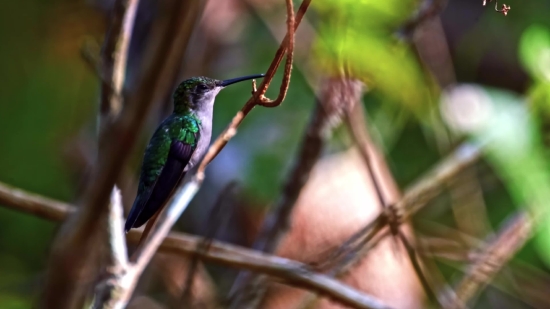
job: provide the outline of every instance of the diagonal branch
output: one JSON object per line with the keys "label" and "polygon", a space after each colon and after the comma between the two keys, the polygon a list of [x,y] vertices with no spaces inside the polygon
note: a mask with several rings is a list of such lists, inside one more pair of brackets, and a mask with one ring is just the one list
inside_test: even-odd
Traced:
{"label": "diagonal branch", "polygon": [[456,308],[464,308],[468,301],[475,297],[493,278],[500,270],[513,256],[518,251],[522,248],[526,241],[531,238],[536,220],[525,213],[520,213],[507,223],[495,239],[491,240],[472,264],[468,266],[465,276],[460,281],[455,288],[457,299]]}
{"label": "diagonal branch", "polygon": [[139,4],[139,0],[129,0],[125,1],[116,1],[113,14],[111,20],[111,26],[103,46],[101,54],[101,63],[100,67],[101,75],[105,77],[101,81],[100,117],[102,121],[107,118],[114,120],[120,113],[122,109],[122,90],[125,78],[128,53],[137,8]]}
{"label": "diagonal branch", "polygon": [[[128,53],[134,26],[135,17],[140,0],[130,0],[126,2],[116,2],[108,35],[104,43],[101,57],[103,70],[99,70],[107,77],[106,81],[102,79],[99,126],[100,136],[105,138],[105,134],[100,133],[108,127],[110,122],[118,117],[123,107],[123,99],[122,92],[126,74]],[[107,271],[114,275],[125,270],[128,265],[127,249],[123,233],[123,222],[124,214],[120,190],[115,186],[112,191],[109,206],[109,213],[107,221],[107,234],[109,242],[109,258]],[[104,145],[104,141],[100,140],[98,145]]]}
{"label": "diagonal branch", "polygon": [[[127,260],[125,244],[121,232],[115,230],[122,219],[122,203],[110,203],[110,207],[96,208],[95,198],[100,198],[100,204],[108,205],[109,194],[113,187],[118,171],[114,170],[114,174],[109,176],[112,180],[109,187],[105,186],[105,192],[97,192],[90,190],[92,194],[88,206],[84,205],[81,211],[61,229],[61,233],[57,235],[53,248],[44,294],[44,298],[40,305],[45,308],[71,308],[75,306],[83,289],[73,286],[79,279],[90,260],[89,254],[82,254],[92,250],[94,241],[99,233],[98,226],[107,219],[107,212],[112,212],[111,219],[115,220],[109,225],[109,232],[112,239],[111,263],[114,264],[112,269],[124,269]],[[136,12],[139,0],[120,0],[115,2],[113,16],[109,33],[103,47],[102,60],[102,93],[100,107],[99,139],[100,159],[109,158],[107,144],[112,120],[118,116],[122,108],[122,89],[126,71],[126,60]],[[99,170],[97,182],[91,184],[102,184],[101,169]],[[110,171],[106,171],[103,175],[108,175]],[[115,197],[118,192],[113,192]],[[120,246],[125,248],[114,248]]]}
{"label": "diagonal branch", "polygon": [[326,262],[323,268],[331,268],[330,272],[336,276],[340,276],[347,271],[358,261],[364,256],[369,249],[377,245],[377,243],[390,233],[387,223],[389,221],[398,225],[405,221],[425,206],[429,201],[437,196],[445,186],[445,183],[449,182],[466,167],[477,162],[481,155],[481,151],[480,146],[471,144],[463,144],[446,158],[420,179],[413,184],[412,187],[405,191],[400,201],[388,208],[386,212],[381,214],[365,227],[354,234],[328,257]]}
{"label": "diagonal branch", "polygon": [[292,67],[291,63],[294,45],[294,42],[290,43],[290,39],[294,40],[294,32],[298,27],[312,0],[304,0],[301,4],[294,19],[294,13],[292,9],[292,0],[286,0],[287,4],[287,29],[287,33],[276,53],[273,60],[268,69],[264,78],[257,91],[254,89],[253,95],[233,118],[229,125],[218,137],[210,147],[207,153],[199,166],[197,173],[197,178],[200,182],[204,177],[204,172],[207,166],[219,153],[236,133],[237,128],[252,109],[258,105],[262,106],[265,101],[264,95],[272,80],[285,53],[287,53],[287,60],[282,85],[278,96],[274,103],[269,103],[266,107],[275,107],[282,103],[288,89],[288,84]]}
{"label": "diagonal branch", "polygon": [[[243,268],[253,271],[261,272],[278,278],[286,283],[317,291],[342,303],[357,308],[388,308],[383,303],[368,295],[357,291],[325,275],[314,273],[309,266],[295,261],[258,252],[238,246],[216,241],[211,241],[208,251],[204,250],[201,245],[205,241],[201,237],[180,233],[171,233],[162,242],[159,248],[162,252],[184,255],[193,255],[205,260],[237,268]],[[32,194],[22,190],[0,183],[0,203],[15,210],[25,212],[46,219],[54,221],[63,221],[77,210],[74,206],[38,195]],[[128,234],[128,240],[133,243],[139,243],[143,229],[133,229]]]}
{"label": "diagonal branch", "polygon": [[444,9],[447,4],[447,0],[425,0],[420,6],[418,10],[414,14],[398,31],[400,35],[406,39],[410,39],[414,33],[419,27],[423,23],[435,17],[441,13]]}
{"label": "diagonal branch", "polygon": [[[327,136],[342,118],[344,110],[361,96],[363,88],[361,82],[351,80],[344,77],[334,77],[326,80],[321,88],[322,92],[318,97],[316,105],[305,133],[297,157],[285,182],[280,196],[270,212],[265,218],[258,236],[252,248],[263,252],[272,253],[276,250],[279,243],[290,227],[290,218],[295,204],[302,189],[308,180],[312,169],[320,156]],[[240,273],[232,286],[229,297],[232,301],[232,308],[253,307],[258,305],[267,289],[265,277],[253,277],[251,273]]]}
{"label": "diagonal branch", "polygon": [[[82,271],[89,262],[90,258],[97,250],[95,243],[101,230],[100,225],[107,220],[109,199],[113,187],[135,143],[147,114],[154,101],[161,86],[163,74],[172,70],[167,64],[167,55],[182,55],[186,48],[188,38],[193,26],[189,19],[182,18],[184,12],[193,18],[193,6],[189,7],[186,2],[177,1],[176,6],[169,20],[167,29],[160,41],[159,47],[150,64],[145,70],[134,92],[128,94],[127,102],[121,113],[113,122],[109,122],[100,132],[100,151],[89,185],[81,198],[82,204],[78,211],[62,226],[53,245],[46,280],[45,297],[40,306],[46,308],[72,308],[74,304],[74,296],[72,291],[76,283],[82,282]],[[127,8],[128,0],[119,0],[121,5]]]}

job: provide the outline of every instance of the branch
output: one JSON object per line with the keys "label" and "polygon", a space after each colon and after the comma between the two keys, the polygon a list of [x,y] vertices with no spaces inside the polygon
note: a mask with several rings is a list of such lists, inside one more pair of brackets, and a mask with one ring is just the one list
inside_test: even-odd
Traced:
{"label": "branch", "polygon": [[109,207],[110,207],[108,222],[108,235],[110,248],[109,252],[111,261],[110,260],[106,270],[114,275],[117,275],[124,271],[128,266],[127,246],[123,232],[124,226],[124,218],[121,191],[115,186],[112,192],[111,199]]}
{"label": "branch", "polygon": [[[229,127],[221,136],[222,144],[215,143],[200,164],[196,175],[191,175],[191,180],[179,187],[169,200],[166,207],[158,215],[158,225],[153,220],[150,239],[146,234],[147,242],[134,253],[133,257],[134,261],[122,275],[112,279],[109,284],[116,293],[110,293],[104,302],[109,302],[117,307],[126,305],[131,296],[140,276],[173,225],[198,191],[204,178],[204,170],[208,164],[225,145],[231,136],[235,135],[236,129],[246,114],[241,112],[235,117],[239,119],[238,123]],[[288,18],[287,22],[289,39],[281,45],[280,49],[284,52],[286,44],[287,61],[282,86],[276,103],[270,107],[280,104],[285,97],[288,86],[292,64],[293,41],[295,25],[293,8],[291,0],[287,0]],[[274,59],[266,77],[260,87],[260,91],[255,92],[253,96],[245,105],[244,110],[249,106],[253,107],[265,101],[264,94],[282,58],[282,53]],[[307,7],[303,8],[302,15]]]}
{"label": "branch", "polygon": [[424,0],[417,12],[415,12],[414,16],[406,22],[398,32],[403,38],[410,39],[416,30],[421,25],[425,22],[433,18],[441,13],[447,4],[447,0]]}
{"label": "branch", "polygon": [[[328,269],[327,274],[334,277],[340,277],[359,261],[386,236],[391,235],[391,228],[396,229],[411,216],[423,207],[445,187],[445,183],[450,181],[464,168],[476,162],[481,155],[480,147],[476,145],[464,144],[442,162],[441,162],[406,191],[399,202],[387,208],[375,219],[364,228],[353,235],[343,244],[327,256],[316,268]],[[300,303],[307,307],[315,299],[316,295],[310,295]],[[438,298],[440,302],[444,299]],[[424,275],[419,272],[419,276]]]}
{"label": "branch", "polygon": [[[43,300],[39,306],[46,308],[73,308],[78,300],[80,291],[77,284],[92,256],[93,243],[99,232],[97,226],[101,225],[109,210],[108,203],[108,195],[112,190],[116,177],[121,169],[104,169],[98,168],[86,199],[91,203],[84,204],[81,211],[64,225],[55,240],[50,259]],[[100,126],[99,159],[111,158],[106,147],[108,134],[112,126],[104,120],[116,118],[122,108],[122,88],[126,70],[126,61],[138,0],[120,0],[115,2],[112,21],[108,35],[103,48],[102,79],[101,117]],[[125,263],[126,257],[119,254],[125,254],[125,246],[122,235],[113,236],[112,244],[117,246],[122,245],[124,249],[120,248],[111,252],[113,263]],[[111,204],[112,217],[121,216],[122,204]],[[118,156],[115,151],[112,156],[119,167],[124,159],[124,155]],[[117,218],[115,224],[110,224],[111,228],[116,228],[118,221],[122,218]],[[126,265],[116,265],[118,269],[122,269]]]}
{"label": "branch", "polygon": [[[105,139],[106,134],[101,134],[103,130],[107,129],[110,122],[117,118],[122,110],[123,103],[122,91],[126,75],[128,53],[132,35],[136,13],[139,5],[139,0],[130,0],[126,2],[115,2],[115,8],[108,36],[104,44],[101,57],[102,61],[102,75],[106,74],[107,79],[102,79],[99,129],[101,138]],[[123,232],[124,210],[120,191],[116,186],[112,189],[107,221],[107,234],[109,242],[109,260],[106,268],[110,275],[117,275],[126,270],[128,265],[127,248]],[[104,145],[105,141],[100,139],[99,146]],[[100,154],[103,149],[99,148]]]}
{"label": "branch", "polygon": [[438,297],[437,292],[433,287],[433,282],[429,280],[431,279],[426,273],[424,263],[421,258],[418,254],[416,249],[409,241],[405,235],[401,230],[397,230],[397,235],[404,246],[413,267],[424,290],[429,299],[431,299],[437,302],[438,307],[445,308],[443,304]]}
{"label": "branch", "polygon": [[[345,110],[344,122],[352,138],[354,143],[357,147],[364,163],[381,207],[386,207],[388,203],[382,191],[381,185],[374,172],[373,155],[371,155],[375,150],[370,149],[373,144],[367,130],[367,125],[364,114],[365,113],[362,102],[361,97],[357,97],[355,102],[351,102]],[[378,164],[388,175],[390,174],[386,162],[382,159]],[[360,83],[362,82],[358,81],[356,82]]]}
{"label": "branch", "polygon": [[339,276],[346,272],[349,268],[362,258],[367,251],[375,246],[385,236],[390,234],[390,230],[387,226],[387,222],[393,222],[396,226],[404,222],[414,214],[425,206],[432,199],[436,197],[445,186],[445,183],[449,182],[466,167],[476,162],[481,157],[481,151],[479,146],[471,144],[463,144],[448,157],[420,179],[410,188],[406,190],[401,200],[387,209],[386,213],[382,213],[368,225],[353,235],[327,258],[327,262],[322,266],[331,268],[331,274]]}
{"label": "branch", "polygon": [[[313,273],[310,266],[287,259],[258,252],[238,246],[212,240],[208,251],[203,250],[200,245],[204,242],[204,238],[181,233],[171,233],[161,243],[159,249],[163,252],[184,255],[195,255],[205,260],[233,267],[242,268],[267,274],[281,279],[286,283],[295,285],[305,288],[316,290],[344,304],[358,308],[388,308],[383,303],[366,294],[357,291],[325,275]],[[62,221],[76,211],[74,206],[37,195],[0,183],[0,203],[15,210],[32,214],[49,220]],[[128,234],[128,240],[133,243],[139,243],[143,229],[133,229]]]}
{"label": "branch", "polygon": [[136,253],[136,262],[129,265],[124,272],[104,282],[105,287],[103,290],[110,292],[104,295],[99,294],[101,304],[106,304],[107,308],[125,308],[130,299],[141,275],[161,244],[173,225],[187,206],[198,190],[200,186],[195,182],[189,182],[178,190],[172,197],[169,202],[169,206],[160,215],[160,223],[145,246],[138,249]]}
{"label": "branch", "polygon": [[52,221],[63,221],[77,209],[69,204],[68,204],[35,194],[1,183],[0,184],[0,204],[17,211],[21,211],[42,218]]}
{"label": "branch", "polygon": [[[362,93],[362,86],[359,82],[350,80],[344,77],[336,77],[327,79],[322,87],[322,93],[318,95],[317,103],[311,117],[309,124],[303,137],[297,157],[285,182],[280,196],[273,208],[264,220],[258,237],[252,248],[263,252],[272,253],[277,249],[279,243],[290,227],[290,219],[292,211],[302,189],[308,180],[312,169],[319,158],[328,134],[340,121],[347,106],[358,100]],[[232,307],[236,308],[257,306],[263,297],[267,289],[265,278],[260,277],[252,278],[252,273],[240,273],[232,286],[229,297],[232,301]]]}
{"label": "branch", "polygon": [[110,28],[102,49],[101,56],[101,62],[100,73],[105,77],[101,81],[100,117],[104,120],[107,118],[114,119],[118,116],[122,109],[122,90],[125,77],[129,45],[131,40],[134,22],[139,0],[126,0],[124,1],[116,1],[114,5],[114,10]]}
{"label": "branch", "polygon": [[521,213],[513,218],[501,231],[495,239],[489,242],[485,248],[478,256],[476,261],[468,267],[465,275],[457,285],[455,290],[458,300],[455,308],[460,308],[465,307],[466,303],[477,295],[493,278],[500,270],[513,256],[518,251],[522,248],[526,241],[531,238],[535,224],[535,220],[525,213]]}
{"label": "branch", "polygon": [[[100,132],[100,152],[89,185],[81,198],[83,204],[79,209],[62,227],[55,240],[50,259],[46,281],[46,298],[41,305],[46,308],[70,308],[74,298],[71,291],[77,282],[91,282],[82,278],[82,270],[98,247],[93,245],[101,230],[98,226],[107,219],[109,197],[113,187],[135,143],[141,127],[151,106],[154,102],[161,84],[163,74],[174,69],[167,66],[167,55],[179,54],[181,58],[188,42],[181,38],[189,37],[193,24],[187,19],[182,18],[184,12],[196,17],[193,10],[195,2],[186,2],[178,1],[168,24],[167,30],[163,35],[158,49],[134,91],[128,94],[129,104],[125,105],[123,110],[114,122],[109,122]],[[128,4],[130,0],[121,0],[123,4]]]}
{"label": "branch", "polygon": [[[236,133],[237,128],[252,109],[257,105],[269,107],[274,107],[280,105],[286,94],[292,66],[291,65],[294,43],[294,32],[298,27],[303,17],[309,6],[311,0],[303,0],[294,19],[293,5],[291,0],[286,0],[287,6],[287,33],[283,41],[277,51],[273,60],[268,69],[264,78],[258,89],[253,91],[253,95],[233,118],[229,125],[218,137],[210,147],[207,153],[199,166],[197,173],[197,179],[201,182],[204,178],[204,172],[207,166],[219,153]],[[283,80],[279,94],[275,101],[268,101],[264,96],[286,51],[287,59]]]}
{"label": "branch", "polygon": [[[207,220],[209,224],[202,243],[197,248],[197,250],[203,253],[208,251],[213,240],[219,231],[226,229],[227,224],[231,217],[230,215],[231,207],[227,207],[227,202],[231,201],[239,182],[232,180],[222,189],[218,196],[213,208],[209,212]],[[192,301],[192,292],[195,275],[199,265],[199,259],[197,255],[193,255],[190,260],[190,263],[179,300],[175,305],[174,308],[183,308]]]}
{"label": "branch", "polygon": [[[479,261],[479,256],[484,254],[478,250],[473,251],[473,248],[486,248],[491,245],[459,230],[453,229],[434,222],[429,223],[429,230],[437,235],[436,238],[428,237],[423,237],[421,249],[419,253],[429,258],[425,261],[436,258],[441,262],[448,266],[464,272],[464,268],[457,265],[457,262],[466,262],[472,264]],[[536,290],[530,289],[533,287],[544,287],[550,278],[547,276],[541,275],[543,271],[527,263],[520,260],[509,260],[507,267],[501,270],[501,279],[499,283],[496,278],[485,283],[499,290],[508,294],[534,308],[544,308],[549,307],[549,303],[545,294],[545,289]],[[444,308],[459,308],[464,302],[458,302],[455,297],[447,297],[449,305]],[[510,286],[501,281],[509,281],[510,279],[516,283]],[[447,291],[454,293],[453,289],[448,288]],[[495,233],[490,236],[496,239]],[[520,214],[515,216],[517,217],[524,215]],[[533,217],[529,220],[533,221]]]}

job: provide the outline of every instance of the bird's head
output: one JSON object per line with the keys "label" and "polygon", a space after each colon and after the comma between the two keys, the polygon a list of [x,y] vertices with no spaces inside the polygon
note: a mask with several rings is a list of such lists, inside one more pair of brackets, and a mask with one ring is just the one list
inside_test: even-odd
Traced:
{"label": "bird's head", "polygon": [[206,77],[193,77],[181,82],[174,92],[174,113],[186,113],[190,110],[196,111],[207,110],[212,110],[216,95],[225,87],[238,82],[263,77],[265,74],[259,74],[224,80],[218,80]]}

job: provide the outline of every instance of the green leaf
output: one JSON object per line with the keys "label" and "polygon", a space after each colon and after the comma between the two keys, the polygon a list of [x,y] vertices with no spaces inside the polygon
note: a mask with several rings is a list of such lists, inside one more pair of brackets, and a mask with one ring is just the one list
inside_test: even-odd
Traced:
{"label": "green leaf", "polygon": [[521,61],[523,65],[532,76],[534,79],[541,79],[546,81],[550,81],[550,31],[548,28],[538,25],[533,25],[525,30],[521,38],[519,52]]}
{"label": "green leaf", "polygon": [[367,0],[359,1],[333,1],[323,0],[316,1],[314,6],[318,11],[320,17],[318,31],[318,35],[313,48],[317,67],[326,75],[341,75],[345,72],[365,82],[369,88],[378,89],[388,102],[396,102],[410,111],[415,112],[417,116],[426,116],[428,110],[432,108],[434,84],[426,75],[410,45],[398,40],[394,34],[403,23],[408,19],[417,2],[409,0],[403,1],[392,0],[382,1]]}

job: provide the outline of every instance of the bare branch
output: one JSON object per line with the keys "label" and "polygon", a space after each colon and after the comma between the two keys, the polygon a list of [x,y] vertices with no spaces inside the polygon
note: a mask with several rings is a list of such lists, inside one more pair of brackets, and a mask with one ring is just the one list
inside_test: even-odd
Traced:
{"label": "bare branch", "polygon": [[[79,279],[92,254],[85,254],[93,247],[92,243],[100,231],[92,226],[99,226],[106,218],[105,214],[109,211],[109,207],[97,208],[98,204],[107,204],[108,194],[112,189],[119,170],[106,170],[96,169],[97,180],[90,187],[96,186],[106,190],[97,192],[91,189],[90,205],[85,204],[80,212],[62,228],[54,244],[44,294],[44,299],[40,305],[45,308],[73,308],[78,300],[78,289],[73,286]],[[115,1],[112,22],[103,50],[103,63],[100,69],[102,86],[100,133],[100,140],[99,144],[100,152],[99,159],[111,158],[107,153],[108,149],[104,149],[107,142],[107,125],[105,119],[117,117],[122,107],[122,89],[126,68],[126,61],[138,0],[122,0]],[[112,262],[116,264],[114,268],[120,270],[125,267],[126,259],[125,246],[121,231],[114,230],[122,215],[122,205],[111,203],[111,218],[115,220],[110,226],[112,235]],[[100,175],[105,175],[108,181],[104,183]],[[113,157],[118,158],[117,153],[113,153]],[[125,263],[122,266],[116,263]]]}
{"label": "bare branch", "polygon": [[8,207],[16,211],[20,211],[34,215],[38,217],[53,221],[63,221],[76,210],[76,208],[68,204],[35,194],[1,183],[0,184],[0,204]]}
{"label": "bare branch", "polygon": [[[358,149],[361,156],[364,162],[380,204],[381,207],[389,205],[382,191],[381,185],[374,172],[372,159],[370,153],[371,153],[370,146],[372,143],[367,130],[367,125],[364,114],[365,113],[360,96],[355,101],[348,104],[344,114],[344,121],[353,140]],[[383,168],[387,171],[388,169],[385,163]],[[356,81],[357,83],[361,83],[360,81]]]}
{"label": "bare branch", "polygon": [[143,271],[155,253],[157,249],[183,211],[188,205],[198,190],[200,185],[197,181],[192,181],[178,189],[169,201],[169,206],[160,215],[159,221],[160,223],[155,231],[151,234],[151,238],[141,250],[136,253],[137,259],[135,266],[139,272]]}
{"label": "bare branch", "polygon": [[[229,182],[219,194],[215,203],[208,216],[207,222],[209,223],[203,242],[197,247],[197,252],[204,252],[208,251],[213,239],[220,230],[224,230],[231,217],[229,211],[232,209],[226,205],[226,201],[230,201],[238,184],[239,183],[235,180]],[[191,259],[187,274],[180,298],[175,308],[182,308],[192,300],[191,293],[196,271],[197,271],[199,264],[199,260],[197,255],[193,255]]]}
{"label": "bare branch", "polygon": [[[115,11],[113,15],[112,24],[102,50],[102,68],[101,73],[105,72],[108,79],[102,81],[100,115],[100,119],[99,126],[100,132],[107,128],[109,122],[117,118],[122,110],[123,103],[122,91],[126,74],[128,53],[134,25],[135,17],[139,4],[139,0],[130,0],[126,2],[125,1],[115,2]],[[122,203],[120,190],[114,185],[111,194],[111,199],[109,205],[109,213],[107,227],[107,233],[110,246],[109,255],[109,263],[106,270],[112,275],[117,275],[126,270],[128,263],[126,242],[123,233],[123,229],[124,209]],[[104,145],[104,141],[100,140],[98,145]],[[105,138],[105,134],[100,133],[100,137]]]}
{"label": "bare branch", "polygon": [[[292,68],[295,39],[295,29],[299,26],[295,22],[293,7],[293,2],[290,0],[286,0],[287,14],[287,35],[284,40],[282,47],[284,44],[286,51],[286,60],[283,78],[278,96],[275,100],[270,100],[264,96],[271,80],[276,72],[276,67],[272,70],[268,70],[268,74],[266,74],[266,82],[261,84],[258,95],[257,96],[258,100],[256,104],[266,107],[275,107],[281,104],[285,97],[289,87],[290,77]],[[307,5],[303,7],[307,9]]]}
{"label": "bare branch", "polygon": [[[324,275],[316,274],[310,271],[308,266],[297,262],[247,249],[214,241],[212,242],[210,251],[205,252],[197,249],[197,245],[200,243],[201,239],[193,236],[173,234],[165,239],[161,247],[169,252],[186,253],[192,252],[205,259],[211,261],[221,263],[234,267],[242,267],[254,271],[260,272],[283,279],[285,283],[296,285],[304,288],[316,290],[322,294],[355,308],[375,308],[386,307],[378,301],[370,302],[367,298],[363,298],[364,294],[356,291],[351,292],[352,289],[341,283]],[[136,241],[140,235],[136,233],[129,236]],[[360,304],[354,300],[359,294],[363,294],[357,299],[363,299]],[[338,293],[334,293],[334,289],[338,290]],[[344,290],[340,289],[345,286]]]}
{"label": "bare branch", "polygon": [[442,162],[441,162],[431,171],[426,174],[409,189],[405,191],[403,197],[395,206],[399,216],[403,220],[407,219],[426,205],[429,201],[437,196],[445,186],[445,184],[452,180],[459,173],[465,168],[477,162],[481,155],[481,149],[479,145],[471,144],[462,144]]}
{"label": "bare branch", "polygon": [[101,79],[102,86],[101,93],[100,114],[102,121],[106,118],[114,119],[118,116],[122,109],[122,89],[125,78],[128,52],[129,46],[131,40],[136,11],[139,4],[139,0],[126,0],[124,1],[115,1],[114,10],[108,35],[104,43],[101,55],[101,59],[100,72],[104,75],[105,79]]}
{"label": "bare branch", "polygon": [[126,269],[128,265],[127,247],[123,231],[124,224],[123,223],[124,219],[122,199],[120,190],[115,186],[113,189],[109,206],[110,208],[108,222],[109,239],[111,260],[107,270],[114,274],[117,274]]}
{"label": "bare branch", "polygon": [[[98,157],[96,166],[93,171],[90,183],[82,198],[83,204],[77,213],[65,223],[58,234],[52,250],[48,275],[46,279],[45,300],[40,303],[44,308],[70,308],[74,298],[69,292],[77,282],[91,282],[81,280],[82,271],[97,248],[93,243],[98,237],[101,230],[98,226],[107,220],[108,208],[108,200],[113,187],[135,142],[148,111],[153,102],[163,74],[173,68],[167,68],[167,54],[179,53],[181,57],[185,48],[186,42],[180,44],[174,38],[179,39],[192,30],[192,25],[182,19],[183,8],[189,9],[184,2],[177,1],[175,9],[168,23],[168,28],[160,42],[159,47],[135,91],[129,94],[128,101],[119,117],[100,131],[100,153]],[[130,0],[121,0],[123,4],[128,4]],[[185,10],[193,16],[193,10]]]}
{"label": "bare branch", "polygon": [[441,13],[447,4],[447,0],[424,0],[417,11],[402,27],[399,31],[400,35],[406,39],[410,39],[414,33],[415,30],[419,28],[420,25],[429,20],[435,17]]}
{"label": "bare branch", "polygon": [[[451,267],[459,269],[458,265],[454,262],[465,262],[473,264],[479,261],[479,256],[484,254],[478,250],[474,250],[469,248],[487,248],[487,243],[459,230],[456,230],[434,222],[428,222],[429,229],[440,237],[424,239],[421,247],[418,253],[430,258],[438,258],[439,261]],[[518,299],[532,307],[537,308],[544,308],[549,307],[549,301],[544,293],[544,289],[539,291],[530,288],[544,286],[550,279],[547,275],[542,275],[543,271],[527,263],[520,260],[509,260],[508,265],[500,270],[504,278],[508,279],[510,275],[516,284],[511,288],[495,279],[487,282],[486,284],[491,286]],[[458,308],[464,304],[456,300],[456,293],[453,297],[446,297],[449,305],[444,308]],[[454,294],[454,290],[446,289],[450,294]],[[452,257],[448,252],[451,251]],[[431,259],[425,259],[426,262]],[[496,239],[495,235],[491,235]]]}
{"label": "bare branch", "polygon": [[[287,22],[288,32],[276,53],[274,58],[262,82],[251,98],[245,104],[237,114],[233,118],[229,125],[212,144],[198,168],[197,177],[201,182],[204,177],[204,172],[207,166],[219,153],[236,133],[237,128],[252,109],[257,105],[262,105],[263,100],[263,96],[272,80],[285,52],[288,54],[282,86],[286,84],[286,88],[281,88],[278,97],[276,101],[282,100],[277,105],[281,103],[286,94],[289,83],[284,81],[290,77],[291,66],[288,59],[292,60],[292,51],[290,48],[295,45],[289,43],[290,37],[294,38],[294,32],[298,27],[303,17],[309,6],[311,0],[304,0],[299,8],[295,18],[292,9],[292,1],[287,0],[287,12],[293,16],[287,16]],[[275,104],[270,103],[269,107],[275,107]],[[294,26],[289,22],[294,21]]]}
{"label": "bare branch", "polygon": [[[204,242],[204,238],[181,233],[171,233],[162,242],[159,248],[162,252],[186,255],[193,254],[205,260],[218,263],[232,267],[243,268],[253,271],[261,272],[281,279],[286,283],[317,291],[342,303],[357,308],[388,308],[383,303],[366,294],[357,291],[327,276],[314,273],[309,266],[287,259],[258,252],[238,246],[212,240],[208,251],[200,249],[200,244]],[[75,207],[70,205],[26,192],[0,183],[0,202],[15,210],[27,212],[49,220],[61,221],[67,218],[70,214],[75,212]],[[128,234],[128,240],[133,243],[137,243],[141,237],[144,229],[133,229]]]}
{"label": "bare branch", "polygon": [[[279,243],[289,228],[292,211],[302,189],[308,180],[312,169],[319,158],[328,134],[341,120],[345,109],[354,102],[358,100],[362,93],[361,83],[342,77],[334,77],[326,80],[321,88],[322,90],[301,143],[297,157],[285,182],[280,196],[270,212],[265,218],[258,237],[254,244],[253,249],[264,252],[271,253],[275,251]],[[267,288],[265,278],[258,277],[253,279],[251,273],[240,273],[232,286],[229,297],[232,301],[232,307],[236,308],[257,306],[263,297]],[[253,302],[245,305],[247,301]]]}
{"label": "bare branch", "polygon": [[426,273],[423,263],[415,248],[409,241],[402,231],[398,230],[398,236],[400,240],[404,246],[406,250],[410,260],[421,283],[426,294],[430,298],[438,302],[439,307],[443,307],[444,304],[440,302],[440,298],[438,298],[437,291],[432,290],[433,285],[429,277]]}
{"label": "bare branch", "polygon": [[468,301],[476,296],[493,278],[500,270],[513,256],[518,251],[522,248],[526,241],[531,238],[533,231],[535,220],[525,213],[521,213],[513,218],[501,231],[496,238],[488,242],[488,246],[485,247],[474,263],[468,267],[465,275],[457,285],[455,290],[458,300],[456,307],[459,308],[464,307]]}
{"label": "bare branch", "polygon": [[[382,213],[368,225],[353,235],[341,246],[332,253],[327,259],[326,265],[320,265],[324,268],[329,267],[335,275],[341,275],[364,256],[368,249],[374,247],[384,236],[389,234],[389,230],[387,227],[388,218],[395,217],[393,220],[394,224],[399,224],[406,221],[410,217],[422,208],[444,188],[446,183],[450,181],[466,167],[474,163],[480,158],[481,154],[480,147],[472,144],[463,144],[443,161],[438,164],[429,172],[416,182],[404,194],[400,201],[388,208],[386,212]],[[327,266],[332,263],[335,266]]]}

